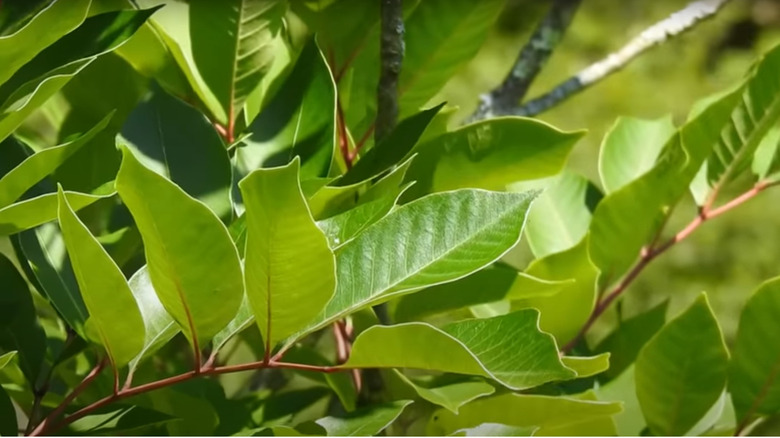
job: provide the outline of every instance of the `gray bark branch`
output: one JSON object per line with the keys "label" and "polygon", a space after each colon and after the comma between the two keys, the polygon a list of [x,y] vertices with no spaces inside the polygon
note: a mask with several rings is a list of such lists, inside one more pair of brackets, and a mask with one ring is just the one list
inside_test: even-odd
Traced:
{"label": "gray bark branch", "polygon": [[380,68],[380,76],[377,94],[377,110],[375,136],[376,144],[389,133],[395,126],[398,116],[398,84],[404,53],[404,28],[402,4],[402,0],[381,0]]}
{"label": "gray bark branch", "polygon": [[715,15],[730,0],[702,0],[689,3],[686,7],[648,28],[616,52],[593,64],[541,96],[501,114],[503,115],[534,116],[548,110],[581,91],[625,67],[634,59],[651,48],[661,44],[691,29],[704,20]]}
{"label": "gray bark branch", "polygon": [[549,10],[532,34],[529,41],[522,49],[511,71],[502,83],[496,88],[480,97],[480,105],[468,121],[476,121],[496,115],[509,113],[520,104],[537,75],[543,68],[563,37],[573,18],[582,0],[553,0]]}

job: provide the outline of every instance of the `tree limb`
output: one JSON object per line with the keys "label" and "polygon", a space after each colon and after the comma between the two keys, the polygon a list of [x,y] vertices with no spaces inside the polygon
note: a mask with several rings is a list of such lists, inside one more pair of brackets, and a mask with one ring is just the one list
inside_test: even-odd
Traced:
{"label": "tree limb", "polygon": [[520,106],[498,115],[533,116],[539,114],[557,105],[568,98],[623,68],[635,58],[649,49],[685,32],[704,20],[715,15],[730,0],[698,0],[690,3],[684,8],[648,28],[616,52],[591,65],[546,93]]}
{"label": "tree limb", "polygon": [[376,143],[386,136],[395,126],[398,116],[398,84],[404,52],[404,29],[402,0],[381,0],[381,26],[380,49],[381,67],[379,83],[377,91],[377,110],[375,134]]}
{"label": "tree limb", "polygon": [[522,49],[511,71],[500,85],[491,91],[480,96],[480,104],[478,108],[468,121],[471,122],[511,112],[522,101],[531,85],[548,60],[563,37],[582,0],[553,0],[552,5],[531,36],[529,41]]}

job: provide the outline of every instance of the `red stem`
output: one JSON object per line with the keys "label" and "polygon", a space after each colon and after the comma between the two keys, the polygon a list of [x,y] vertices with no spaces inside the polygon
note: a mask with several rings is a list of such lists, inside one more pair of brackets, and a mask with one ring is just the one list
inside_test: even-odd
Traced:
{"label": "red stem", "polygon": [[341,106],[340,99],[337,98],[337,123],[339,148],[346,165],[347,169],[351,169],[352,165],[353,157],[349,149],[349,142],[345,118],[344,112]]}
{"label": "red stem", "polygon": [[[130,388],[124,388],[113,394],[97,401],[77,411],[64,419],[51,428],[51,423],[84,388],[97,374],[94,370],[63,402],[58,408],[36,427],[29,436],[40,436],[46,433],[54,432],[95,411],[114,402],[147,392],[166,387],[202,376],[226,374],[236,372],[269,368],[275,368],[330,373],[342,371],[343,368],[332,366],[318,366],[305,364],[278,362],[272,361],[266,364],[265,360],[244,364],[207,368],[189,372]],[[100,370],[106,364],[101,363]]]}
{"label": "red stem", "polygon": [[657,247],[643,248],[638,261],[624,278],[608,293],[599,300],[589,318],[574,338],[560,350],[565,353],[571,351],[593,325],[598,318],[609,308],[610,304],[623,294],[631,284],[650,263],[654,259],[675,245],[688,237],[704,223],[740,205],[753,198],[767,188],[775,185],[765,182],[759,182],[751,189],[718,208],[710,209],[715,198],[711,196],[702,208],[700,214],[684,228],[663,244]]}
{"label": "red stem", "polygon": [[89,386],[105,367],[107,363],[107,359],[103,359],[93,368],[76,388],[51,412],[30,434],[30,436],[34,436],[42,434],[47,428],[49,424],[60,416],[71,402]]}

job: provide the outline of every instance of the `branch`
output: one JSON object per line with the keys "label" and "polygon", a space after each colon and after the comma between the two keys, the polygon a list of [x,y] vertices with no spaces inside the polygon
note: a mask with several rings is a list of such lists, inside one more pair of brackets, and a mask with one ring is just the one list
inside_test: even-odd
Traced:
{"label": "branch", "polygon": [[97,378],[106,365],[108,361],[105,358],[98,363],[74,390],[30,433],[30,436],[34,436],[39,435],[47,429],[52,421],[57,419],[64,411],[71,402],[88,387],[95,378]]}
{"label": "branch", "polygon": [[624,278],[610,292],[600,299],[587,321],[576,336],[560,350],[565,353],[571,351],[593,325],[598,318],[602,315],[617,298],[621,296],[639,275],[654,259],[665,252],[676,244],[684,240],[706,222],[731,210],[746,202],[777,183],[759,182],[751,189],[716,209],[703,208],[699,215],[684,228],[663,244],[657,247],[646,248],[642,250],[639,260]]}
{"label": "branch", "polygon": [[689,3],[686,7],[648,28],[618,51],[597,62],[586,68],[541,96],[532,100],[517,108],[510,108],[507,112],[496,114],[499,115],[535,116],[557,105],[577,93],[625,67],[635,58],[651,48],[661,44],[673,37],[677,36],[692,28],[702,21],[715,15],[729,0],[702,0]]}
{"label": "branch", "polygon": [[377,92],[377,109],[375,139],[377,143],[389,133],[395,126],[398,116],[398,84],[404,52],[404,29],[402,0],[380,0],[381,18],[380,59],[381,66],[380,77]]}
{"label": "branch", "polygon": [[529,41],[522,49],[511,71],[501,84],[493,90],[480,96],[480,105],[473,115],[469,119],[467,124],[497,115],[508,114],[523,100],[535,78],[542,69],[563,37],[573,18],[582,0],[553,0],[551,7],[531,36]]}
{"label": "branch", "polygon": [[101,408],[117,401],[200,377],[212,375],[218,375],[244,371],[273,368],[330,373],[340,372],[351,368],[332,366],[319,366],[313,365],[260,360],[260,361],[243,364],[217,367],[203,368],[160,380],[130,388],[124,388],[75,412],[55,425],[51,424],[100,372],[105,365],[105,361],[95,368],[73,392],[67,396],[57,409],[38,425],[29,436],[39,436],[49,433],[53,433],[83,417],[88,415]]}

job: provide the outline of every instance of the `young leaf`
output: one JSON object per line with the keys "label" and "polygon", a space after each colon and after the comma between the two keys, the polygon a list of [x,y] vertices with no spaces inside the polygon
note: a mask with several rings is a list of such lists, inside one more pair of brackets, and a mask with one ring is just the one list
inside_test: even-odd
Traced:
{"label": "young leaf", "polygon": [[705,295],[701,295],[691,307],[660,330],[641,350],[636,362],[635,374],[637,396],[650,430],[657,435],[682,435],[689,431],[718,399],[726,384],[728,354],[718,322],[713,314]]}
{"label": "young leaf", "polygon": [[205,203],[221,218],[230,218],[232,211],[230,196],[232,179],[230,159],[223,143],[214,127],[199,111],[164,92],[157,90],[148,101],[140,103],[129,116],[122,128],[121,137],[139,158],[149,168],[171,180],[191,196]]}
{"label": "young leaf", "polygon": [[0,254],[0,277],[3,283],[3,292],[0,296],[0,349],[7,351],[18,351],[19,365],[26,378],[32,385],[36,383],[44,361],[46,350],[46,337],[44,331],[38,323],[30,291],[25,280],[6,256]]}
{"label": "young leaf", "polygon": [[308,330],[320,327],[350,312],[396,295],[412,292],[426,287],[459,279],[492,263],[514,246],[520,237],[527,212],[536,193],[504,193],[475,190],[461,190],[431,195],[402,206],[364,230],[361,234],[337,251],[337,288],[333,298]]}
{"label": "young leaf", "polygon": [[433,414],[428,425],[428,434],[443,436],[462,429],[472,428],[484,423],[495,423],[521,427],[538,427],[537,436],[564,436],[571,432],[576,435],[600,435],[605,436],[614,435],[614,425],[611,425],[611,416],[621,412],[621,404],[613,402],[602,402],[572,397],[555,397],[540,395],[506,394],[479,399],[462,407],[457,415],[444,410],[439,410]]}
{"label": "young leaf", "polygon": [[439,329],[424,323],[409,323],[391,326],[374,326],[359,335],[355,341],[349,360],[343,366],[347,368],[410,368],[484,376],[495,380],[511,389],[519,390],[534,387],[548,382],[574,378],[577,374],[561,363],[553,337],[538,330],[539,313],[531,308],[506,315],[485,319],[476,319],[453,323]]}
{"label": "young leaf", "polygon": [[653,168],[638,178],[602,199],[593,214],[590,230],[590,252],[593,262],[601,271],[601,283],[614,282],[627,271],[639,255],[641,248],[648,243],[658,231],[670,209],[685,195],[691,182],[712,150],[714,143],[718,140],[721,128],[728,122],[730,113],[741,96],[740,88],[717,100],[695,118],[680,129],[665,146]]}
{"label": "young leaf", "polygon": [[85,20],[90,4],[90,0],[75,0],[67,2],[51,2],[19,30],[10,35],[0,37],[0,51],[3,61],[0,70],[0,84],[4,83],[21,67],[50,45],[79,26]]}
{"label": "young leaf", "polygon": [[575,371],[577,378],[581,378],[593,376],[602,373],[610,368],[610,353],[604,353],[596,356],[588,357],[562,357],[562,362],[566,367]]}
{"label": "young leaf", "polygon": [[183,332],[194,345],[203,346],[232,320],[238,309],[243,296],[243,284],[239,256],[227,230],[215,214],[204,204],[190,197],[178,186],[142,165],[129,149],[122,147],[123,158],[116,182],[117,191],[133,216],[143,239],[150,278],[163,305],[181,327]]}
{"label": "young leaf", "polygon": [[267,347],[272,347],[278,342],[302,329],[321,311],[333,295],[336,285],[335,259],[325,236],[317,226],[308,208],[299,183],[300,160],[296,158],[289,165],[278,168],[256,170],[239,183],[246,207],[247,233],[245,268],[246,292]]}
{"label": "young leaf", "polygon": [[133,359],[130,363],[130,369],[134,370],[142,360],[153,354],[179,333],[180,328],[166,310],[160,301],[150,278],[147,266],[143,266],[129,279],[128,283],[142,316],[145,329],[144,345],[140,352]]}
{"label": "young leaf", "polygon": [[586,235],[592,214],[587,206],[590,183],[585,177],[564,170],[544,191],[535,203],[529,215],[528,222],[525,233],[530,247],[535,257],[542,258],[549,255],[567,250],[577,245]]}
{"label": "young leaf", "polygon": [[16,72],[0,86],[0,139],[4,139],[35,109],[61,88],[75,75],[100,55],[109,52],[130,38],[155,10],[148,10],[135,10],[113,11],[93,16],[87,19],[76,29],[43,50]]}
{"label": "young leaf", "polygon": [[774,340],[774,336],[780,326],[780,320],[777,316],[780,312],[780,280],[774,279],[763,284],[750,298],[741,314],[736,340],[733,350],[733,358],[730,365],[728,386],[739,423],[747,424],[757,416],[766,415],[773,415],[780,411],[780,381],[777,376],[780,372],[780,349]]}
{"label": "young leaf", "polygon": [[271,43],[281,29],[283,16],[286,10],[286,2],[277,0],[230,0],[215,2],[208,0],[195,0],[190,2],[189,19],[193,53],[195,62],[204,80],[214,94],[228,118],[225,122],[231,131],[248,95],[259,83],[273,62],[275,55]]}
{"label": "young leaf", "polygon": [[513,303],[512,308],[536,308],[541,312],[540,326],[542,330],[551,334],[563,345],[574,337],[590,316],[597,299],[596,279],[599,273],[590,259],[587,249],[588,238],[584,238],[578,245],[568,250],[536,260],[526,269],[526,273],[532,277],[555,282],[560,286],[557,292],[529,297]]}
{"label": "young leaf", "polygon": [[332,416],[321,418],[314,422],[326,430],[328,436],[373,436],[379,434],[401,415],[405,407],[412,403],[412,401],[403,400],[380,404],[376,404],[339,417]]}
{"label": "young leaf", "polygon": [[405,23],[405,34],[406,50],[401,71],[399,90],[399,104],[402,118],[415,112],[429,101],[459,69],[475,55],[504,5],[504,0],[486,0],[474,2],[452,2],[445,0],[426,0],[419,3]]}
{"label": "young leaf", "polygon": [[504,190],[509,183],[538,179],[554,175],[561,170],[574,145],[582,136],[584,132],[562,132],[545,123],[534,120],[514,117],[504,117],[472,124],[442,135],[414,148],[420,154],[414,161],[407,175],[407,180],[418,182],[407,192],[406,199],[413,199],[426,193],[465,188],[480,188],[490,190]]}
{"label": "young leaf", "polygon": [[670,115],[656,120],[646,120],[629,117],[619,117],[615,123],[606,134],[601,146],[599,158],[599,172],[604,189],[606,193],[614,192],[652,169],[661,150],[676,131]]}
{"label": "young leaf", "polygon": [[98,341],[105,349],[114,367],[119,368],[129,363],[143,347],[145,328],[140,312],[122,272],[69,206],[61,186],[58,191],[59,208],[58,217],[62,233],[79,287],[90,317],[86,322],[87,331],[94,330]]}

